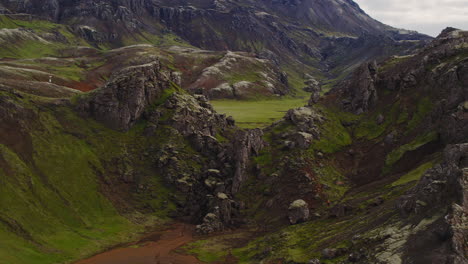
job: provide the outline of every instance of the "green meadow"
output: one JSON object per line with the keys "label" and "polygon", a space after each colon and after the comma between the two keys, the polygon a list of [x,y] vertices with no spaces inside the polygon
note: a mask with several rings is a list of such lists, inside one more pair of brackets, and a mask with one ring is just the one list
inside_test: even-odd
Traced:
{"label": "green meadow", "polygon": [[211,103],[217,112],[228,116],[232,116],[236,121],[237,125],[243,128],[263,128],[282,118],[289,109],[300,107],[307,104],[307,99],[303,98],[283,98],[281,99],[277,99],[267,100],[267,99],[255,101],[223,100],[213,100]]}

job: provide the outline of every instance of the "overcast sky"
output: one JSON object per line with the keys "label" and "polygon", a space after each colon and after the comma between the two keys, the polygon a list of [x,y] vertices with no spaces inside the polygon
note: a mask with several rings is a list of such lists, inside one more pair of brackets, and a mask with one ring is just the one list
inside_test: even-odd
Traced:
{"label": "overcast sky", "polygon": [[367,14],[384,23],[394,27],[415,30],[433,36],[437,36],[445,27],[450,26],[468,30],[468,0],[355,0]]}

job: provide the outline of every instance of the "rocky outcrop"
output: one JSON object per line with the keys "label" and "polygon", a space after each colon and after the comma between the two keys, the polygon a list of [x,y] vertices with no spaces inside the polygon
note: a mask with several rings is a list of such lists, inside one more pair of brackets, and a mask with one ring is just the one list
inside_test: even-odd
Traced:
{"label": "rocky outcrop", "polygon": [[[79,98],[75,105],[78,112],[87,117],[91,117],[113,129],[127,131],[139,120],[145,120],[147,124],[144,133],[146,137],[157,137],[163,128],[172,135],[160,144],[155,160],[155,167],[167,183],[186,194],[186,199],[181,205],[181,214],[188,216],[196,223],[202,222],[197,229],[202,234],[221,231],[227,226],[236,224],[239,204],[230,197],[238,191],[247,178],[247,170],[252,156],[258,154],[264,145],[261,130],[237,130],[232,119],[216,113],[203,95],[192,96],[183,92],[178,92],[177,82],[180,81],[179,75],[164,68],[158,60],[148,64],[125,68],[114,75],[104,87]],[[129,177],[125,171],[123,178],[128,182],[133,182],[133,176]],[[192,150],[187,153],[187,148]]]}
{"label": "rocky outcrop", "polygon": [[314,141],[320,139],[320,126],[326,119],[319,110],[313,107],[301,107],[299,108],[291,109],[287,112],[282,120],[275,123],[268,129],[272,129],[279,126],[288,126],[288,129],[280,133],[274,135],[275,144],[278,144],[284,150],[301,149],[305,150],[309,148]]}
{"label": "rocky outcrop", "polygon": [[[398,101],[401,97],[410,98],[415,106],[411,106],[413,116],[420,115],[421,107],[425,107],[424,113],[421,113],[420,119],[413,129],[426,129],[430,127],[438,132],[444,144],[451,144],[463,142],[468,134],[468,124],[467,111],[464,106],[468,98],[468,65],[464,55],[468,50],[468,32],[450,28],[445,30],[442,34],[429,45],[413,56],[399,57],[392,57],[377,67],[374,63],[368,63],[360,67],[349,81],[342,82],[332,92],[338,94],[342,101],[343,108],[351,112],[358,114],[369,111],[382,101],[388,102],[389,100]],[[385,117],[378,115],[375,122],[380,125],[387,121]],[[378,92],[390,94],[385,99],[379,100]],[[430,104],[422,105],[422,99],[431,100]]]}
{"label": "rocky outcrop", "polygon": [[[193,93],[202,94],[211,99],[229,98],[244,99],[260,95],[271,96],[288,94],[289,88],[287,77],[280,70],[278,66],[265,59],[260,59],[255,57],[251,54],[243,52],[235,52],[227,51],[219,61],[203,69],[197,79],[189,84],[187,89]],[[214,56],[214,54],[203,54],[202,50],[190,49],[183,49],[181,56],[186,55],[188,58],[200,60],[205,57],[209,60],[210,56]]]}
{"label": "rocky outcrop", "polygon": [[157,166],[162,172],[167,182],[176,187],[187,195],[183,210],[184,214],[190,216],[195,223],[203,222],[197,227],[197,232],[204,234],[221,231],[225,228],[234,225],[238,222],[239,204],[232,197],[240,188],[247,178],[247,170],[252,156],[256,155],[262,149],[264,144],[261,130],[237,130],[232,119],[216,113],[203,95],[192,96],[187,94],[174,93],[161,105],[153,109],[148,110],[144,115],[150,124],[147,131],[149,137],[161,126],[171,127],[171,135],[187,140],[194,152],[189,156],[184,149],[188,146],[177,144],[167,144],[160,153]]}
{"label": "rocky outcrop", "polygon": [[[431,251],[424,253],[432,256],[432,259],[440,259],[444,263],[451,263],[456,264],[467,263],[468,249],[466,246],[468,242],[468,230],[467,226],[468,212],[468,144],[450,145],[444,150],[444,159],[442,163],[427,171],[416,186],[400,199],[398,207],[402,215],[419,221],[423,218],[433,216],[442,211],[443,215],[438,224],[432,226],[418,235],[423,236],[429,233],[436,232],[448,238],[439,240],[438,244],[439,251],[431,249]],[[415,258],[409,254],[408,259]],[[423,243],[420,243],[420,247],[424,247]],[[428,249],[434,246],[427,246]],[[407,243],[411,244],[411,240]]]}
{"label": "rocky outcrop", "polygon": [[360,114],[368,111],[377,103],[378,97],[377,91],[375,85],[377,74],[377,65],[375,61],[371,63],[366,63],[360,66],[353,74],[351,80],[345,83],[345,98],[342,102],[344,108],[357,114]]}
{"label": "rocky outcrop", "polygon": [[307,92],[308,92],[312,93],[311,97],[309,101],[309,105],[311,105],[316,104],[319,100],[321,95],[320,94],[322,90],[322,87],[319,81],[316,80],[316,79],[309,75],[306,75],[307,79],[304,83],[307,86],[302,89],[304,90]]}
{"label": "rocky outcrop", "polygon": [[309,133],[319,138],[318,125],[324,121],[325,121],[325,117],[315,108],[311,107],[299,107],[301,108],[292,109],[288,111],[285,117],[285,120],[289,121],[297,127],[300,132],[304,132]]}
{"label": "rocky outcrop", "polygon": [[84,115],[92,117],[113,129],[126,131],[131,128],[144,112],[145,108],[154,103],[162,94],[164,90],[173,89],[171,82],[173,80],[173,76],[171,72],[164,70],[159,60],[151,63],[143,65],[125,68],[114,75],[105,87],[100,88],[87,96],[80,98],[76,108]]}
{"label": "rocky outcrop", "polygon": [[289,122],[293,125],[294,129],[290,129],[288,132],[281,134],[281,139],[283,140],[283,144],[286,149],[292,149],[297,147],[302,149],[306,149],[312,144],[314,140],[318,140],[320,137],[320,125],[325,121],[325,117],[316,109],[313,107],[302,107],[300,108],[292,109],[288,111],[284,118],[285,121]]}
{"label": "rocky outcrop", "polygon": [[232,193],[237,193],[239,190],[242,184],[246,179],[246,170],[248,165],[250,161],[250,157],[258,154],[265,144],[262,138],[263,134],[262,130],[258,129],[253,130],[243,131],[238,131],[234,138],[232,145],[232,158],[236,161],[235,166],[235,172],[233,180],[232,189]]}
{"label": "rocky outcrop", "polygon": [[307,74],[306,76],[307,80],[303,83],[307,86],[302,89],[308,92],[320,91],[321,90],[321,86],[320,82],[315,79],[315,78],[310,75]]}
{"label": "rocky outcrop", "polygon": [[75,31],[77,35],[90,42],[100,44],[98,43],[102,43],[106,41],[106,35],[102,32],[97,31],[95,28],[89,26],[81,25],[75,27]]}
{"label": "rocky outcrop", "polygon": [[220,220],[217,215],[212,213],[208,213],[203,219],[203,220],[202,224],[196,226],[196,231],[198,234],[205,235],[221,231],[224,229],[224,225]]}
{"label": "rocky outcrop", "polygon": [[417,186],[411,190],[408,194],[404,196],[399,204],[399,207],[403,215],[424,215],[433,209],[442,206],[455,202],[463,204],[467,189],[464,185],[464,169],[468,167],[468,144],[461,144],[447,147],[444,152],[444,162],[427,171],[421,179]]}
{"label": "rocky outcrop", "polygon": [[315,137],[311,134],[303,132],[299,132],[295,134],[294,133],[292,140],[293,138],[293,140],[299,148],[306,149],[310,146],[314,138]]}

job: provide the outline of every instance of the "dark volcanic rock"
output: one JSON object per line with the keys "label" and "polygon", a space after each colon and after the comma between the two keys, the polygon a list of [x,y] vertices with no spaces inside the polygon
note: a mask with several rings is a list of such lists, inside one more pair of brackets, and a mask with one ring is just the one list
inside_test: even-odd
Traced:
{"label": "dark volcanic rock", "polygon": [[[412,250],[418,250],[416,255],[409,252],[406,257],[408,260],[421,259],[438,259],[444,263],[451,263],[456,264],[467,263],[468,249],[466,246],[468,242],[468,230],[467,226],[468,212],[468,144],[450,145],[444,150],[444,161],[440,164],[427,171],[416,186],[400,199],[398,206],[402,215],[406,216],[410,216],[417,219],[421,219],[439,211],[445,212],[445,215],[435,224],[418,234],[414,239],[429,238],[431,234],[441,234],[437,246],[438,250],[434,250],[433,242],[428,239],[421,241],[427,241],[427,243],[421,242],[417,243],[418,248]],[[410,239],[408,246],[412,245]],[[425,251],[422,255],[421,250]]]}
{"label": "dark volcanic rock", "polygon": [[232,156],[235,161],[235,168],[236,168],[233,180],[232,190],[233,194],[238,192],[242,184],[246,179],[246,169],[249,162],[249,158],[254,155],[257,155],[263,147],[264,147],[265,143],[262,138],[263,134],[262,130],[258,129],[253,130],[245,131],[238,131],[232,144]]}
{"label": "dark volcanic rock", "polygon": [[[420,127],[431,127],[439,133],[443,142],[451,144],[464,141],[468,132],[468,118],[464,105],[468,100],[468,63],[462,56],[467,53],[468,32],[452,29],[443,32],[440,36],[414,56],[392,58],[379,68],[373,63],[367,63],[361,66],[353,75],[350,80],[342,82],[331,93],[338,93],[341,98],[344,109],[357,114],[368,111],[381,102],[378,95],[378,91],[389,91],[395,95],[395,100],[399,99],[400,94],[411,94],[413,100],[417,102],[424,98],[431,98],[430,112],[421,117]],[[387,117],[383,119],[378,115],[377,123],[384,122]]]}
{"label": "dark volcanic rock", "polygon": [[461,203],[465,202],[463,197],[468,194],[464,184],[466,171],[465,169],[468,168],[468,144],[461,144],[447,147],[444,152],[444,162],[427,171],[421,179],[417,186],[401,199],[399,204],[402,214],[407,215],[415,214],[418,215],[423,215],[439,206],[450,204],[450,201]]}
{"label": "dark volcanic rock", "polygon": [[163,70],[159,60],[149,64],[125,68],[113,76],[106,86],[95,91],[89,96],[80,99],[77,107],[78,111],[99,121],[116,130],[128,130],[140,117],[146,108],[159,98],[165,89],[170,89],[171,85],[171,72]]}
{"label": "dark volcanic rock", "polygon": [[375,61],[371,63],[366,63],[360,66],[353,75],[351,80],[345,84],[346,88],[345,93],[346,102],[344,104],[344,108],[357,114],[362,114],[360,113],[366,112],[377,103],[378,97],[377,91],[375,85],[377,74],[377,66]]}
{"label": "dark volcanic rock", "polygon": [[[188,216],[196,223],[203,222],[197,229],[202,234],[213,232],[222,231],[224,227],[236,224],[239,207],[238,203],[230,198],[238,191],[247,178],[247,169],[252,156],[258,154],[265,144],[262,138],[263,133],[260,129],[243,131],[236,128],[232,119],[216,113],[203,95],[192,95],[177,92],[178,74],[165,69],[158,60],[148,64],[125,68],[114,75],[107,85],[79,99],[75,107],[82,115],[91,117],[113,129],[127,131],[139,120],[147,120],[146,137],[155,137],[155,132],[162,126],[170,130],[171,136],[177,138],[178,142],[164,141],[155,159],[155,166],[166,182],[186,195],[186,201],[181,203],[181,213]],[[124,181],[129,183],[134,182],[134,176],[125,170],[120,173]],[[186,148],[193,149],[193,153],[187,154]],[[223,138],[223,142],[218,141],[217,137]]]}

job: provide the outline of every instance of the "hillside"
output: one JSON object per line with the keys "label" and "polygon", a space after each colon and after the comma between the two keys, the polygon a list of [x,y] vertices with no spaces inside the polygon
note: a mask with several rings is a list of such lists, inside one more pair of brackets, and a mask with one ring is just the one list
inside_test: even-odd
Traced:
{"label": "hillside", "polygon": [[280,65],[281,69],[296,78],[305,73],[313,74],[316,78],[324,80],[344,77],[343,73],[349,73],[351,69],[368,60],[396,54],[407,54],[431,38],[414,32],[394,29],[371,18],[360,9],[358,5],[351,1],[334,0],[320,1],[251,1],[247,0],[235,1],[201,0],[193,1],[162,1],[148,0],[132,2],[122,1],[36,1],[0,1],[5,14],[9,14],[13,18],[20,18],[22,13],[31,14],[38,19],[46,19],[52,22],[67,25],[69,32],[90,45],[101,49],[121,47],[134,43],[172,43],[182,41],[202,49],[222,51],[227,50],[252,52],[261,58],[270,60]]}

